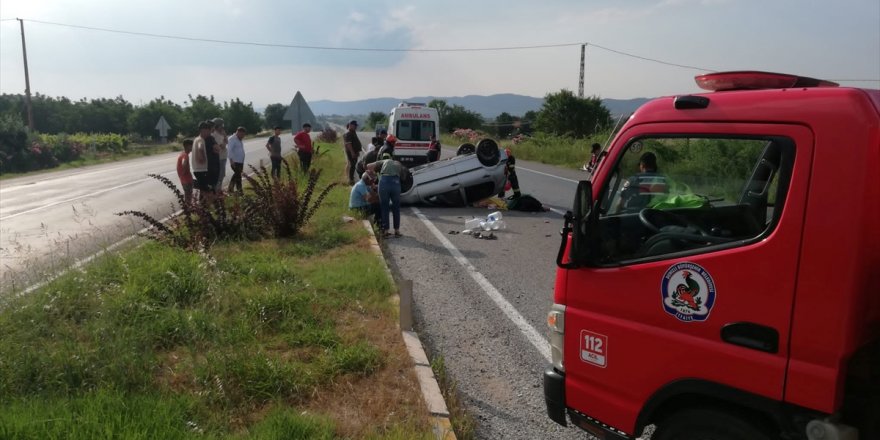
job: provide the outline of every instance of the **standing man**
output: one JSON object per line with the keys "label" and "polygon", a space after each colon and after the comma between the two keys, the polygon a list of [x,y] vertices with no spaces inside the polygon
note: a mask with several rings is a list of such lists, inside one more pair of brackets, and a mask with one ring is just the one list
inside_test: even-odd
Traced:
{"label": "standing man", "polygon": [[230,193],[236,190],[240,193],[242,192],[242,178],[243,166],[245,159],[245,153],[242,140],[245,136],[246,132],[245,128],[241,126],[237,128],[235,133],[228,138],[228,155],[229,161],[233,174],[231,178],[227,189]]}
{"label": "standing man", "polygon": [[428,148],[427,157],[428,162],[433,162],[438,161],[441,153],[441,146],[435,135],[432,134],[430,138],[430,143]]}
{"label": "standing man", "polygon": [[177,162],[177,171],[184,194],[184,202],[187,207],[191,206],[194,181],[191,169],[190,161],[189,157],[192,151],[193,143],[193,139],[187,139],[183,141],[183,150],[178,157]]}
{"label": "standing man", "polygon": [[205,201],[209,197],[208,195],[213,189],[209,182],[208,173],[208,156],[207,151],[206,138],[210,137],[210,127],[206,121],[199,124],[199,135],[194,140],[192,151],[192,158],[191,163],[193,174],[196,180],[195,184],[195,188],[199,190],[199,201]]}
{"label": "standing man", "polygon": [[[507,160],[505,169],[505,173],[507,180],[511,185],[513,192],[512,198],[520,198],[521,193],[515,168],[515,159],[510,148],[505,149]],[[506,191],[503,187],[497,196],[500,198],[504,198]]]}
{"label": "standing man", "polygon": [[208,180],[209,192],[216,192],[221,189],[217,187],[217,183],[221,166],[219,157],[220,147],[212,133],[214,128],[214,125],[212,121],[205,121],[208,128],[207,134],[205,138],[207,161]]}
{"label": "standing man", "polygon": [[347,159],[346,172],[348,177],[349,185],[352,186],[355,184],[354,174],[355,176],[356,165],[359,155],[362,149],[361,143],[357,135],[358,124],[356,120],[351,120],[348,125],[348,130],[343,137],[344,146]]}
{"label": "standing man", "polygon": [[227,146],[227,137],[224,125],[224,122],[222,118],[217,117],[210,121],[214,124],[214,128],[212,135],[218,147],[218,158],[219,162],[218,171],[218,180],[215,187],[217,192],[221,193],[226,172],[226,164],[228,155]]}
{"label": "standing man", "polygon": [[281,139],[280,135],[282,130],[280,126],[276,126],[274,129],[274,135],[269,138],[267,142],[266,147],[269,152],[272,166],[271,169],[271,173],[273,177],[280,178],[281,166],[281,161],[282,157],[281,153],[282,149]]}
{"label": "standing man", "polygon": [[298,132],[294,135],[294,141],[301,166],[302,171],[304,174],[308,174],[312,158],[313,151],[312,140],[310,135],[311,129],[311,125],[305,122],[302,126],[302,130]]}

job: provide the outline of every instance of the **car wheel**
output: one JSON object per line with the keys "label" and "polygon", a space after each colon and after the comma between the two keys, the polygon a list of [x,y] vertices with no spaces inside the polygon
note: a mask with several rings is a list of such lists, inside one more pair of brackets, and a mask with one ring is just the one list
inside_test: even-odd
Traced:
{"label": "car wheel", "polygon": [[459,155],[472,154],[476,152],[476,148],[473,144],[469,143],[464,143],[459,146],[457,150],[456,155]]}
{"label": "car wheel", "polygon": [[708,408],[692,408],[679,411],[660,422],[652,436],[652,440],[770,440],[775,437],[768,434],[766,430],[735,413]]}
{"label": "car wheel", "polygon": [[500,152],[498,144],[493,139],[483,139],[476,145],[476,153],[480,162],[485,166],[493,166],[498,164],[500,160]]}

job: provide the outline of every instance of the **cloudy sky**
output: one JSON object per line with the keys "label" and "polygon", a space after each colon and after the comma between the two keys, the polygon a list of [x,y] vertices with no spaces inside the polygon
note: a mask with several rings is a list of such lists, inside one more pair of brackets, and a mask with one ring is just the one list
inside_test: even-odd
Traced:
{"label": "cloudy sky", "polygon": [[[580,55],[579,45],[515,50],[438,52],[424,50],[553,45],[585,42],[634,55],[702,69],[779,71],[836,80],[876,80],[872,82],[842,82],[856,87],[880,87],[880,0],[509,0],[430,0],[291,1],[247,0],[76,0],[1,0],[0,13],[0,93],[22,93],[25,89],[18,18],[24,18],[32,91],[77,99],[122,96],[138,105],[160,95],[183,104],[188,94],[210,94],[221,100],[239,97],[260,107],[273,102],[288,102],[299,89],[308,100],[328,99],[342,101],[376,97],[453,96],[513,93],[540,97],[563,88],[577,91]],[[702,70],[672,66],[618,54],[595,46],[587,46],[585,93],[610,98],[650,97],[696,90],[692,77]],[[423,50],[419,51],[346,51],[230,44],[141,36],[62,26],[58,24],[192,38],[261,43],[279,46],[312,46],[338,48]]]}

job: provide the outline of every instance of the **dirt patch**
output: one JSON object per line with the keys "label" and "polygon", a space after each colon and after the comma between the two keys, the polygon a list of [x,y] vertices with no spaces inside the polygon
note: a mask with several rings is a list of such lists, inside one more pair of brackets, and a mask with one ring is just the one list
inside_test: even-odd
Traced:
{"label": "dirt patch", "polygon": [[413,431],[423,432],[430,431],[430,421],[427,408],[422,398],[412,362],[404,346],[400,332],[393,317],[377,317],[349,312],[341,316],[340,323],[346,323],[339,330],[343,338],[353,340],[366,338],[373,346],[382,347],[383,365],[379,370],[367,377],[348,375],[340,377],[330,387],[322,387],[305,407],[307,411],[321,414],[334,418],[338,436],[346,438],[360,438],[381,433],[394,425],[411,427]]}

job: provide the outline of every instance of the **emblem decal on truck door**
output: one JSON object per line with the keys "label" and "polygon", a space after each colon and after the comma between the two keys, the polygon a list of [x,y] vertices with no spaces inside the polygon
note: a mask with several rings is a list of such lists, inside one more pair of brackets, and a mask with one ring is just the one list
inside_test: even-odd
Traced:
{"label": "emblem decal on truck door", "polygon": [[715,302],[716,292],[714,282],[711,276],[704,268],[697,264],[688,262],[682,262],[671,266],[664,275],[661,286],[662,299],[664,311],[684,322],[699,322],[707,320]]}
{"label": "emblem decal on truck door", "polygon": [[607,336],[585,330],[581,330],[581,335],[580,356],[583,361],[604,368],[607,366],[607,358],[608,340]]}

